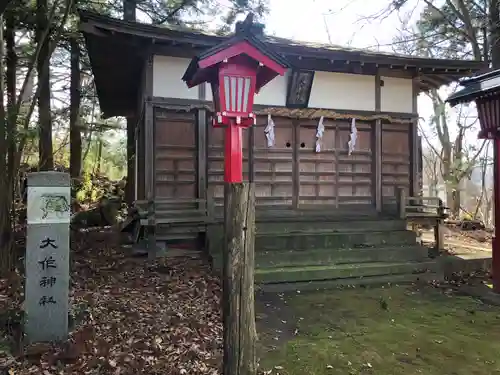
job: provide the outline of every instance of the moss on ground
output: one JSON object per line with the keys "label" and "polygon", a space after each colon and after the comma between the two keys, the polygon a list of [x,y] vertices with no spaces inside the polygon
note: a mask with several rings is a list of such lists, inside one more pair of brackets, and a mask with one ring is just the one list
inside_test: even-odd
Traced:
{"label": "moss on ground", "polygon": [[261,352],[261,370],[273,370],[271,374],[292,375],[359,374],[380,374],[385,375],[400,374],[451,375],[500,374],[500,308],[486,305],[469,297],[444,293],[439,289],[428,287],[420,289],[414,286],[373,289],[350,289],[284,296],[286,307],[280,310],[281,316],[294,326],[295,335],[290,335],[284,340],[276,340],[277,327],[267,327],[260,332]]}

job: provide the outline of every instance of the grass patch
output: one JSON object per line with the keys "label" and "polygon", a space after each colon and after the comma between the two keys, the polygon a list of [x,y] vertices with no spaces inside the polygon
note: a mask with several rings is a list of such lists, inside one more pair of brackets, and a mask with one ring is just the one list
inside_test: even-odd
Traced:
{"label": "grass patch", "polygon": [[274,328],[270,327],[260,334],[261,344],[261,368],[283,375],[368,374],[397,375],[401,374],[450,375],[500,374],[500,339],[500,308],[485,305],[469,297],[443,294],[440,290],[428,287],[419,290],[414,287],[392,287],[377,289],[350,289],[285,296],[288,320],[292,316],[296,325],[296,335],[283,342],[273,340]]}

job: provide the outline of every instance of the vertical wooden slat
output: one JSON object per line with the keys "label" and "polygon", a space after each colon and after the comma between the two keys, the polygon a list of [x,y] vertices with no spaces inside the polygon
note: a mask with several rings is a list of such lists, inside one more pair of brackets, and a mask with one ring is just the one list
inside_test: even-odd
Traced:
{"label": "vertical wooden slat", "polygon": [[373,170],[372,174],[373,178],[373,189],[375,206],[377,211],[382,211],[382,123],[380,119],[375,121],[372,134],[373,138]]}
{"label": "vertical wooden slat", "polygon": [[255,160],[255,127],[251,126],[248,130],[248,166],[249,182],[254,182],[255,178],[255,164],[254,166]]}
{"label": "vertical wooden slat", "polygon": [[292,136],[292,144],[293,150],[292,159],[292,173],[293,185],[292,189],[293,193],[292,198],[292,205],[294,209],[297,209],[299,205],[300,178],[299,169],[299,149],[298,151],[299,143],[299,137],[300,125],[297,120],[292,120],[292,125],[293,129]]}
{"label": "vertical wooden slat", "polygon": [[196,117],[197,124],[196,128],[197,144],[197,195],[199,199],[207,199],[207,109],[198,109]]}
{"label": "vertical wooden slat", "polygon": [[147,58],[145,76],[145,88],[144,95],[145,99],[144,122],[145,150],[145,192],[148,200],[154,200],[156,188],[155,187],[155,151],[156,147],[155,138],[155,127],[154,110],[152,102],[153,92],[152,94],[153,80],[153,54],[149,54]]}
{"label": "vertical wooden slat", "polygon": [[[418,117],[412,121],[410,128],[410,196],[414,196],[418,195],[419,188],[418,173]],[[413,93],[412,110],[413,114],[418,114],[418,94],[419,90],[418,86],[418,82],[415,78],[413,81]]]}
{"label": "vertical wooden slat", "polygon": [[[375,122],[372,133],[372,155],[373,159],[372,172],[372,192],[376,210],[381,213],[382,209],[382,124],[379,118]],[[380,73],[377,71],[375,78],[375,108],[376,112],[381,112],[381,91],[382,89]]]}
{"label": "vertical wooden slat", "polygon": [[340,163],[339,159],[340,143],[340,131],[339,127],[338,122],[335,122],[335,126],[334,130],[335,132],[334,136],[335,160],[335,198],[335,204],[336,208],[339,208],[340,201],[339,194],[339,189],[340,183],[339,185],[340,175]]}
{"label": "vertical wooden slat", "polygon": [[148,100],[145,105],[145,142],[146,145],[145,150],[145,173],[145,188],[147,199],[153,199],[155,192],[155,170],[154,166],[155,162],[155,158],[154,154],[155,148],[154,129],[155,123],[153,106],[151,102]]}

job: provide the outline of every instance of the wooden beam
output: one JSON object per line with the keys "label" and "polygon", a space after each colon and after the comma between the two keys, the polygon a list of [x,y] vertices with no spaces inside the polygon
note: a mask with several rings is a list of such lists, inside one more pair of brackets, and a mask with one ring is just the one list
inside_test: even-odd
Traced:
{"label": "wooden beam", "polygon": [[[410,141],[410,196],[415,196],[419,194],[419,185],[418,176],[419,164],[418,160],[419,150],[418,143],[419,139],[418,134],[418,117],[412,120],[412,122],[410,125],[410,135],[409,133]],[[413,87],[412,110],[413,114],[418,114],[418,89],[416,80],[413,80]]]}
{"label": "wooden beam", "polygon": [[251,126],[248,130],[248,166],[249,182],[254,182],[255,178],[255,164],[254,166],[255,160],[255,126]]}
{"label": "wooden beam", "polygon": [[208,169],[207,160],[207,109],[198,109],[196,113],[196,118],[197,124],[196,128],[197,142],[197,197],[200,199],[207,199],[207,167]]}
{"label": "wooden beam", "polygon": [[[401,119],[411,119],[416,117],[416,115],[412,113],[394,112],[382,112],[362,110],[327,109],[316,108],[298,109],[291,109],[284,106],[279,106],[259,105],[258,104],[254,105],[254,112],[263,111],[269,109],[273,109],[291,112],[296,111],[291,117],[296,118],[298,113],[303,113],[308,111],[312,112],[327,111],[337,114],[343,114],[363,117],[376,116],[384,116]],[[164,97],[153,97],[153,105],[166,108],[183,110],[182,109],[190,110],[194,107],[204,107],[211,110],[213,107],[212,101],[192,99],[168,98]],[[321,117],[318,116],[313,118],[315,119]],[[330,118],[327,114],[325,118]],[[287,116],[284,113],[282,116]],[[365,121],[371,121],[370,119]]]}
{"label": "wooden beam", "polygon": [[222,302],[223,324],[223,375],[253,375],[257,373],[256,352],[256,339],[254,277],[255,262],[254,257],[255,235],[255,185],[250,183],[234,184],[225,183],[224,190],[224,242],[223,265],[223,295]]}
{"label": "wooden beam", "polygon": [[145,152],[145,166],[146,170],[145,177],[145,183],[146,199],[154,199],[155,193],[155,187],[156,183],[155,178],[155,145],[154,128],[156,124],[154,116],[154,109],[152,103],[146,100],[145,109],[145,145],[146,143]]}
{"label": "wooden beam", "polygon": [[[376,119],[374,124],[372,134],[372,155],[373,161],[372,168],[373,196],[376,209],[378,212],[382,212],[382,134],[382,120]],[[375,77],[375,110],[380,113],[381,109],[381,93],[382,89],[381,82],[381,77],[378,71]]]}
{"label": "wooden beam", "polygon": [[153,62],[153,55],[149,55],[147,59],[146,67],[144,99],[145,99],[145,120],[144,124],[145,136],[145,165],[146,169],[145,188],[147,200],[154,199],[156,188],[155,174],[156,176],[155,163],[155,153],[156,149],[155,134],[155,130],[156,122],[154,116],[154,105],[152,101],[152,84]]}
{"label": "wooden beam", "polygon": [[300,123],[296,120],[292,120],[292,156],[292,179],[293,183],[292,190],[292,207],[296,210],[299,206],[299,197],[300,185],[299,152],[298,148],[299,146]]}

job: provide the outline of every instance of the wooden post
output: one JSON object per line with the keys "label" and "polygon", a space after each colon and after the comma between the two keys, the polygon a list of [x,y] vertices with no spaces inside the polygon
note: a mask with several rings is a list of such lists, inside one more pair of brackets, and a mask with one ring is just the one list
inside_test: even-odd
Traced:
{"label": "wooden post", "polygon": [[224,206],[224,229],[225,235],[223,261],[223,296],[224,354],[223,375],[255,375],[257,370],[255,345],[256,341],[255,313],[254,302],[254,272],[255,202],[254,183],[225,183]]}
{"label": "wooden post", "polygon": [[406,194],[404,189],[397,186],[396,191],[397,209],[398,215],[400,219],[406,219]]}
{"label": "wooden post", "polygon": [[440,198],[438,202],[437,214],[437,218],[436,223],[434,228],[435,246],[432,256],[437,256],[441,253],[440,252],[444,247],[444,237],[443,232],[441,226],[441,224],[444,219],[444,213],[445,215],[443,202]]}

